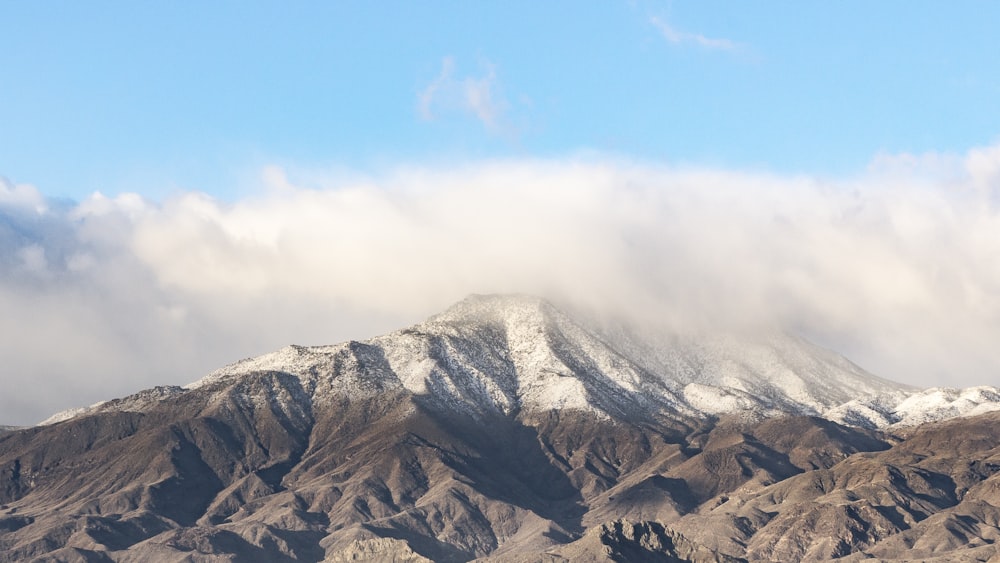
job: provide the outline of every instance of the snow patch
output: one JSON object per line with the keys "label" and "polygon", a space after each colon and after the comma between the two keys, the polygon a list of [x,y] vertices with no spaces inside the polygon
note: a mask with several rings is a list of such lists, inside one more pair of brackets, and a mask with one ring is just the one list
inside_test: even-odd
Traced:
{"label": "snow patch", "polygon": [[683,395],[686,402],[691,406],[699,411],[714,415],[746,410],[753,410],[759,406],[759,402],[745,393],[735,389],[728,389],[696,383],[691,383],[684,387]]}
{"label": "snow patch", "polygon": [[914,394],[902,401],[895,407],[894,412],[899,419],[895,426],[913,426],[958,417],[965,417],[1000,410],[1000,388],[981,386],[963,389],[945,388],[931,388]]}

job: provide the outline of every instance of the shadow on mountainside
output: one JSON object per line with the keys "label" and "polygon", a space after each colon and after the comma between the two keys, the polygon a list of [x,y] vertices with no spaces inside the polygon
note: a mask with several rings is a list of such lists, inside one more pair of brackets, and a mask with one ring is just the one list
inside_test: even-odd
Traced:
{"label": "shadow on mountainside", "polygon": [[428,408],[425,413],[439,424],[451,430],[455,436],[472,447],[464,454],[453,452],[441,456],[442,461],[458,473],[467,478],[475,489],[489,498],[523,508],[557,524],[571,534],[583,533],[582,517],[586,510],[582,496],[565,473],[546,454],[537,429],[512,418],[495,415],[479,421],[467,417],[443,414]]}

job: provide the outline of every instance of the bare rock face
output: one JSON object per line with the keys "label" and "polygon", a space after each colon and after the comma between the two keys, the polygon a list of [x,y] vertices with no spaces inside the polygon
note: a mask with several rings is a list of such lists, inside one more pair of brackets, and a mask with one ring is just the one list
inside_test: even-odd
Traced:
{"label": "bare rock face", "polygon": [[968,555],[968,550],[995,555],[994,544],[998,531],[996,484],[1000,478],[1000,425],[1000,416],[995,414],[966,418],[920,427],[894,446],[883,451],[855,454],[828,468],[805,472],[756,490],[727,495],[705,505],[700,511],[672,524],[694,540],[729,553],[737,552],[751,560],[821,560],[848,556],[873,557],[882,560],[957,560]]}
{"label": "bare rock face", "polygon": [[392,538],[377,538],[366,540],[355,540],[345,547],[326,557],[324,563],[370,562],[377,563],[381,562],[388,563],[433,563],[432,561],[414,552],[405,541]]}
{"label": "bare rock face", "polygon": [[[45,425],[0,433],[0,561],[565,561],[807,561],[837,558],[893,560],[986,560],[1000,536],[1000,413],[989,413],[990,392],[921,394],[870,376],[843,359],[792,337],[737,346],[639,340],[633,333],[591,329],[539,299],[482,297],[468,300],[428,322],[368,341],[321,347],[293,347],[228,366],[187,387],[160,387],[51,419]],[[909,427],[871,424],[848,426],[819,415],[877,406],[887,422],[906,418],[885,405],[906,402],[908,418],[926,403],[937,413],[987,413]]]}
{"label": "bare rock face", "polygon": [[745,560],[716,552],[703,546],[694,543],[663,524],[655,521],[633,522],[624,519],[605,523],[590,530],[580,539],[559,550],[558,553],[569,561],[595,562],[604,561],[642,561],[672,563],[677,561],[704,563],[737,563]]}

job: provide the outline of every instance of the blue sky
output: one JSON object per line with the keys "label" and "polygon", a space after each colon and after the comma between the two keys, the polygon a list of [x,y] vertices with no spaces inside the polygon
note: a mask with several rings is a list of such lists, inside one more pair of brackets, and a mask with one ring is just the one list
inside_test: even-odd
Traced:
{"label": "blue sky", "polygon": [[54,412],[165,384],[185,384],[228,362],[295,344],[326,344],[372,336],[420,321],[470,293],[531,292],[656,325],[793,331],[838,351],[882,377],[916,385],[1000,385],[1000,269],[995,267],[1000,250],[1000,2],[668,2],[607,0],[599,2],[0,2],[0,388],[19,391],[0,394],[0,424],[34,423]]}
{"label": "blue sky", "polygon": [[[198,190],[229,200],[251,191],[258,168],[274,162],[369,171],[397,163],[458,162],[497,157],[554,157],[591,151],[661,162],[840,176],[857,173],[878,153],[960,152],[996,141],[1000,127],[1000,37],[995,31],[1000,5],[990,2],[504,2],[5,2],[0,8],[5,46],[0,52],[0,174],[15,182],[32,184],[48,196],[81,199],[92,193],[138,192],[156,199],[179,190]],[[421,100],[435,80],[444,85],[426,105]],[[482,95],[472,108],[470,88]]]}

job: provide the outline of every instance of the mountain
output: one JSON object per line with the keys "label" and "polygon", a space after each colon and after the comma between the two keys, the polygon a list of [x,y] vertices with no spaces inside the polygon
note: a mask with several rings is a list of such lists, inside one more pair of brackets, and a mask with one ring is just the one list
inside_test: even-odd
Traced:
{"label": "mountain", "polygon": [[[185,387],[159,387],[54,417],[42,425],[0,435],[0,561],[447,561],[800,560],[869,554],[885,559],[990,552],[999,530],[994,512],[995,428],[997,389],[919,391],[876,378],[841,357],[793,336],[774,334],[752,337],[644,333],[566,313],[542,299],[522,296],[473,296],[426,322],[366,341],[319,347],[292,347],[227,366]],[[969,541],[928,526],[939,521]]]}
{"label": "mountain", "polygon": [[[880,417],[917,390],[874,377],[839,355],[788,334],[750,335],[638,333],[616,325],[580,321],[535,296],[470,296],[424,323],[367,341],[317,347],[290,346],[276,352],[227,366],[186,387],[190,391],[264,371],[278,371],[296,376],[310,396],[361,395],[386,388],[413,394],[443,411],[479,415],[487,413],[506,415],[568,409],[616,419],[650,415],[704,418],[729,413],[758,418],[786,413],[821,415],[841,409],[881,408]],[[339,358],[358,350],[370,356],[367,373],[331,378],[330,368]],[[42,424],[111,409],[142,409],[133,402],[148,400],[149,393],[124,405],[112,402],[58,414]],[[157,393],[174,393],[182,390],[162,388]]]}

